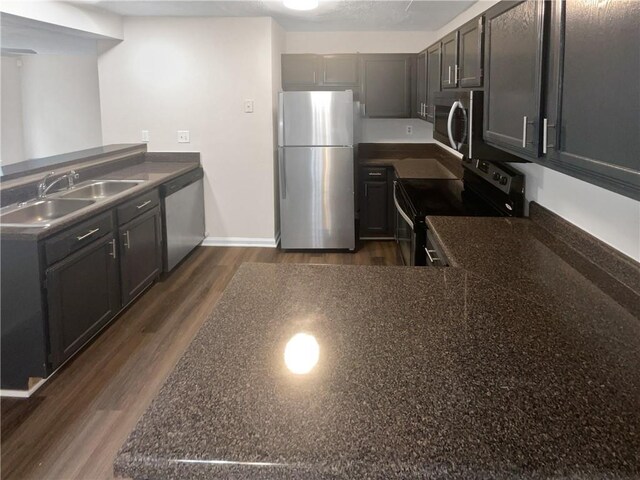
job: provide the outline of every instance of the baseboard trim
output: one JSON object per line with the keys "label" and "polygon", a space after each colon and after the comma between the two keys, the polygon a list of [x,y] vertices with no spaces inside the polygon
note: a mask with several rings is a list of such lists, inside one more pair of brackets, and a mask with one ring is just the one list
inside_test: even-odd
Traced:
{"label": "baseboard trim", "polygon": [[201,245],[210,247],[214,246],[231,247],[252,247],[275,248],[279,245],[280,239],[280,234],[279,231],[275,238],[265,238],[243,237],[206,237],[203,241]]}
{"label": "baseboard trim", "polygon": [[39,381],[32,387],[28,390],[18,390],[4,389],[0,389],[0,397],[7,398],[28,398],[36,392],[40,387],[46,383],[47,379],[48,378],[44,378]]}

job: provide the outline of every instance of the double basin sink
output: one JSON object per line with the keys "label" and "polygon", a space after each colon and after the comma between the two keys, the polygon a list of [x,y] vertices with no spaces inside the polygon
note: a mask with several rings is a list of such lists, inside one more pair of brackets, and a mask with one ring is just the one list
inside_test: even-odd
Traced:
{"label": "double basin sink", "polygon": [[27,227],[39,227],[46,226],[52,221],[62,218],[85,207],[123,192],[143,182],[143,180],[96,180],[83,183],[64,191],[53,194],[45,198],[31,201],[4,209],[6,211],[0,214],[0,225]]}

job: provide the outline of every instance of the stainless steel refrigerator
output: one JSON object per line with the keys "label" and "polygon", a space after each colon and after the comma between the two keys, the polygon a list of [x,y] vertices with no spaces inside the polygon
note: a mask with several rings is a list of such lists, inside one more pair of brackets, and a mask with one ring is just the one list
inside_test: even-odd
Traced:
{"label": "stainless steel refrigerator", "polygon": [[353,93],[349,91],[333,92],[308,91],[304,92],[280,92],[279,97],[279,170],[281,249],[355,249],[354,148],[354,112]]}

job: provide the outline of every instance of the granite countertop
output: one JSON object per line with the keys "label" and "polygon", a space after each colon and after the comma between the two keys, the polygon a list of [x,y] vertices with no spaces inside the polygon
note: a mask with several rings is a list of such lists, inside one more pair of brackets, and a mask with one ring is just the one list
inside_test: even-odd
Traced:
{"label": "granite countertop", "polygon": [[[527,274],[513,277],[502,285],[474,272],[475,266],[442,268],[273,264],[243,264],[233,278],[216,307],[117,456],[114,468],[116,475],[134,478],[233,478],[237,479],[320,478],[628,478],[640,475],[640,324],[638,318],[589,282],[574,280],[565,301],[541,302],[537,294],[527,295]],[[288,340],[301,331],[314,336],[319,346],[319,362],[308,374],[294,375],[285,366],[284,353]],[[544,277],[556,268],[571,278],[570,266],[542,261],[538,274]],[[447,252],[456,264],[465,264],[467,255],[456,247]],[[432,226],[445,237],[456,232],[443,223]],[[532,253],[538,257],[550,254],[545,244]],[[531,244],[515,243],[510,248],[531,248]],[[521,293],[505,284],[522,283]]]}
{"label": "granite countertop", "polygon": [[412,157],[399,159],[389,158],[372,158],[362,159],[358,162],[360,166],[369,166],[394,167],[398,178],[411,179],[455,179],[460,177],[443,165],[437,158],[413,158]]}
{"label": "granite countertop", "polygon": [[5,225],[0,225],[0,235],[6,239],[43,239],[78,222],[109,209],[120,203],[152,189],[165,182],[199,167],[199,161],[180,161],[176,162],[164,161],[147,161],[139,163],[91,178],[91,180],[143,180],[143,182],[120,193],[76,211],[66,216],[50,222],[49,226],[35,227],[24,227]]}

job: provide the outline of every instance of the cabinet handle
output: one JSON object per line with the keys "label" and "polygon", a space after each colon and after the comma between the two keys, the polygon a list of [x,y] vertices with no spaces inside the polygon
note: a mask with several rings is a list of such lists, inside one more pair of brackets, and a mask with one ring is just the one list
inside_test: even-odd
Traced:
{"label": "cabinet handle", "polygon": [[380,176],[383,174],[380,172],[369,172],[368,175],[371,176]]}
{"label": "cabinet handle", "polygon": [[451,65],[449,65],[448,68],[448,79],[447,84],[450,85],[451,83]]}
{"label": "cabinet handle", "polygon": [[435,255],[437,252],[434,250],[430,250],[427,248],[425,248],[426,253],[429,259],[432,263],[435,263],[436,261],[440,261],[440,259],[436,257],[432,257],[431,254],[432,253]]}
{"label": "cabinet handle", "polygon": [[115,239],[110,242],[109,242],[111,246],[111,252],[108,254],[111,256],[115,259],[117,258],[116,253],[116,243]]}
{"label": "cabinet handle", "polygon": [[316,73],[314,70],[313,75],[313,83],[315,84],[317,80],[316,77]]}
{"label": "cabinet handle", "polygon": [[95,229],[91,230],[85,234],[77,237],[76,236],[78,242],[90,236],[99,231],[99,227]]}
{"label": "cabinet handle", "polygon": [[125,238],[125,240],[124,244],[127,249],[130,249],[130,234],[128,229],[124,234]]}
{"label": "cabinet handle", "polygon": [[365,197],[368,197],[368,185],[369,184],[365,183]]}
{"label": "cabinet handle", "polygon": [[524,115],[523,120],[522,140],[522,148],[526,148],[527,131],[528,117]]}
{"label": "cabinet handle", "polygon": [[544,117],[543,122],[543,149],[542,147],[543,154],[547,154],[547,137],[548,119]]}
{"label": "cabinet handle", "polygon": [[458,65],[455,65],[454,68],[454,85],[457,85],[458,81],[458,73],[459,69]]}
{"label": "cabinet handle", "polygon": [[151,203],[151,200],[149,200],[145,202],[140,205],[137,206],[137,209],[140,209]]}

